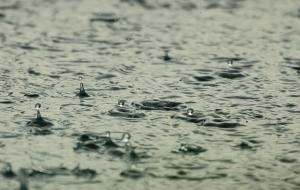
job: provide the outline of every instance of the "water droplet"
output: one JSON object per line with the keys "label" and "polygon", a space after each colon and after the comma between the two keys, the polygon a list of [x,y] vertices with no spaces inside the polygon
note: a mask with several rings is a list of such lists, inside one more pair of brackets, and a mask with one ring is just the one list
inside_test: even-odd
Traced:
{"label": "water droplet", "polygon": [[[53,125],[52,123],[43,118],[40,112],[41,105],[40,103],[36,103],[35,105],[36,113],[36,118],[32,119],[30,120],[32,121],[27,122],[27,125],[33,127],[48,127]],[[42,134],[45,131],[40,131],[41,133],[37,132],[40,134]]]}
{"label": "water droplet", "polygon": [[39,109],[41,108],[41,104],[40,103],[36,103],[35,107],[37,111],[36,118],[37,120],[41,120],[42,118],[41,114]]}
{"label": "water droplet", "polygon": [[187,144],[184,144],[182,143],[179,149],[179,151],[185,152],[189,150],[188,149]]}
{"label": "water droplet", "polygon": [[119,100],[118,103],[119,108],[120,107],[124,107],[126,102],[126,100]]}
{"label": "water droplet", "polygon": [[41,104],[40,103],[37,103],[36,102],[35,107],[38,111],[41,107]]}
{"label": "water droplet", "polygon": [[187,109],[187,114],[188,116],[192,116],[194,114],[194,110],[192,108],[188,108],[190,109]]}
{"label": "water droplet", "polygon": [[165,50],[165,55],[163,56],[163,60],[166,61],[170,61],[171,59],[171,57],[169,55],[169,50]]}
{"label": "water droplet", "polygon": [[125,143],[129,143],[129,142],[131,138],[131,134],[127,132],[123,133],[121,140],[121,141]]}
{"label": "water droplet", "polygon": [[139,157],[135,151],[135,147],[133,147],[130,141],[131,137],[131,134],[127,132],[126,132],[124,133],[123,133],[121,141],[126,144],[125,145],[124,147],[126,152],[126,156],[128,160],[128,161],[133,162],[131,161],[136,161],[140,158]]}
{"label": "water droplet", "polygon": [[114,142],[113,141],[111,138],[111,133],[110,131],[106,131],[105,133],[105,137],[103,145],[104,146],[107,148],[116,148],[120,146]]}
{"label": "water droplet", "polygon": [[105,137],[108,138],[112,137],[111,136],[111,132],[110,131],[106,131],[105,133]]}
{"label": "water droplet", "polygon": [[80,92],[83,91],[84,91],[83,81],[83,77],[81,76],[79,77],[80,83]]}
{"label": "water droplet", "polygon": [[200,153],[208,151],[206,149],[199,146],[197,146],[195,145],[182,143],[179,149],[179,152],[185,153],[192,154],[196,155]]}
{"label": "water droplet", "polygon": [[84,86],[82,80],[83,82],[83,77],[81,76],[79,77],[80,81],[80,90],[78,95],[80,96],[78,97],[88,97],[89,96],[85,91]]}

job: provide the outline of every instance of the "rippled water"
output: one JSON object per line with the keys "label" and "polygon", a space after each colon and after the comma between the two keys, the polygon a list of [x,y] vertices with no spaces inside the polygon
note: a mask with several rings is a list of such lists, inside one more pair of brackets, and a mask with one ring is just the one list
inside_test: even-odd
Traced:
{"label": "rippled water", "polygon": [[[111,1],[99,0],[43,0],[26,0],[18,1],[0,0],[0,69],[1,74],[0,109],[0,189],[115,189],[291,189],[300,189],[300,107],[300,81],[300,2],[296,0],[281,1],[277,0],[254,1],[246,0],[160,0],[115,0]],[[40,113],[47,125],[41,128],[41,121],[36,119],[35,103],[41,103]],[[84,85],[86,97],[78,96],[81,81]],[[131,139],[121,138],[124,132],[130,132]],[[194,112],[186,112],[191,107]],[[118,105],[119,99],[125,101]]]}

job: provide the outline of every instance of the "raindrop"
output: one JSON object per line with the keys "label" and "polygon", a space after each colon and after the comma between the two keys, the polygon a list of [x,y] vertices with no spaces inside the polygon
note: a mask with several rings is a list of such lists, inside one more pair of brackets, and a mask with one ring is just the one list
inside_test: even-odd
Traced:
{"label": "raindrop", "polygon": [[170,61],[172,59],[169,55],[169,50],[165,50],[165,55],[163,56],[163,60],[166,61]]}
{"label": "raindrop", "polygon": [[89,96],[86,92],[84,88],[84,86],[82,80],[83,82],[83,78],[81,75],[79,79],[80,79],[80,90],[78,96],[81,97],[89,97]]}
{"label": "raindrop", "polygon": [[36,103],[35,107],[38,111],[41,107],[41,104],[40,103]]}
{"label": "raindrop", "polygon": [[233,64],[233,59],[229,59],[227,62],[228,66],[232,66]]}
{"label": "raindrop", "polygon": [[42,120],[42,117],[39,109],[41,108],[41,104],[40,103],[36,103],[35,107],[37,111],[36,119],[38,120]]}
{"label": "raindrop", "polygon": [[106,139],[107,138],[111,138],[111,132],[110,131],[106,131],[105,134]]}
{"label": "raindrop", "polygon": [[199,146],[189,144],[183,143],[179,146],[181,147],[178,149],[179,152],[184,153],[192,154],[196,155],[200,153],[208,151],[206,149]]}
{"label": "raindrop", "polygon": [[135,147],[132,146],[130,141],[131,137],[131,134],[127,132],[126,132],[124,133],[123,133],[121,141],[125,143],[125,149],[126,153],[125,153],[128,160],[128,161],[133,162],[135,162],[139,160],[139,156],[138,155],[135,151]]}
{"label": "raindrop", "polygon": [[131,119],[133,119],[142,118],[146,116],[144,113],[140,113],[136,112],[136,108],[135,110],[133,106],[128,105],[126,100],[119,100],[116,106],[115,105],[116,109],[111,109],[113,110],[108,111],[109,115],[113,116],[126,118]]}
{"label": "raindrop", "polygon": [[27,122],[27,126],[36,127],[48,127],[53,125],[52,123],[43,118],[40,112],[41,105],[40,103],[36,103],[35,105],[35,109],[37,110],[36,114],[36,118],[32,119],[31,121]]}
{"label": "raindrop", "polygon": [[194,114],[194,110],[192,108],[188,108],[190,109],[187,109],[187,116],[192,116]]}
{"label": "raindrop", "polygon": [[121,140],[125,145],[126,152],[131,152],[133,149],[130,141],[131,137],[130,133],[126,132],[124,132],[122,136]]}
{"label": "raindrop", "polygon": [[124,107],[126,102],[126,100],[119,100],[118,103],[118,107]]}
{"label": "raindrop", "polygon": [[130,145],[131,134],[127,132],[126,132],[124,133],[123,134],[121,140],[121,141],[125,143],[125,145]]}
{"label": "raindrop", "polygon": [[108,148],[116,148],[120,146],[118,145],[114,142],[113,141],[111,137],[111,133],[110,131],[106,131],[105,133],[105,137],[103,145],[104,146]]}
{"label": "raindrop", "polygon": [[187,144],[182,143],[180,146],[179,151],[185,152],[189,151],[188,150]]}
{"label": "raindrop", "polygon": [[145,175],[145,171],[142,169],[138,167],[136,163],[130,163],[128,167],[129,168],[125,170],[120,173],[121,176],[126,177],[132,178],[135,179],[142,177]]}

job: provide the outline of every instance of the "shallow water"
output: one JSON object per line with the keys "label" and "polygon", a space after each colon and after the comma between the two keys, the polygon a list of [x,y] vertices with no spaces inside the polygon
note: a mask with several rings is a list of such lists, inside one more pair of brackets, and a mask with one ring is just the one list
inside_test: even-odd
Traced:
{"label": "shallow water", "polygon": [[[91,0],[87,1],[79,0],[28,0],[16,1],[0,0],[0,69],[1,74],[0,109],[0,189],[17,189],[21,186],[31,189],[115,189],[264,189],[300,189],[300,110],[299,106],[300,78],[300,2],[296,0],[281,1],[219,0],[212,1],[148,0]],[[41,103],[41,115],[54,126],[43,128],[28,125],[35,117],[36,111],[34,107],[35,103]],[[117,147],[105,146],[105,131],[110,131],[112,141],[119,143]],[[129,148],[120,138],[125,131],[132,135]],[[81,76],[88,97],[78,97]],[[123,98],[127,103],[120,109],[117,102]],[[196,112],[191,116],[186,113],[188,108],[193,108]]]}

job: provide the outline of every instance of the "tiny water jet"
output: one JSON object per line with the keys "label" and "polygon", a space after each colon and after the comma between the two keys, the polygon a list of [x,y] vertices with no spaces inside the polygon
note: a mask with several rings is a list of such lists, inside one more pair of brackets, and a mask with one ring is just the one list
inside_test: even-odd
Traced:
{"label": "tiny water jet", "polygon": [[77,95],[82,98],[85,97],[89,97],[89,96],[86,92],[84,88],[83,82],[81,81],[83,81],[83,77],[78,78],[80,79],[80,86],[79,93]]}
{"label": "tiny water jet", "polygon": [[131,137],[131,134],[127,132],[124,132],[122,135],[121,141],[126,145],[124,145],[126,153],[125,154],[126,159],[131,162],[135,162],[139,160],[139,156],[138,155],[135,151],[135,147],[133,147],[130,141]]}
{"label": "tiny water jet", "polygon": [[35,105],[36,113],[36,118],[33,118],[31,121],[27,122],[27,126],[36,127],[49,127],[53,125],[50,121],[48,121],[44,118],[42,116],[40,111],[41,105],[42,104],[38,103]]}
{"label": "tiny water jet", "polygon": [[172,59],[169,55],[169,50],[165,50],[165,55],[163,56],[163,60],[166,61],[171,61]]}

